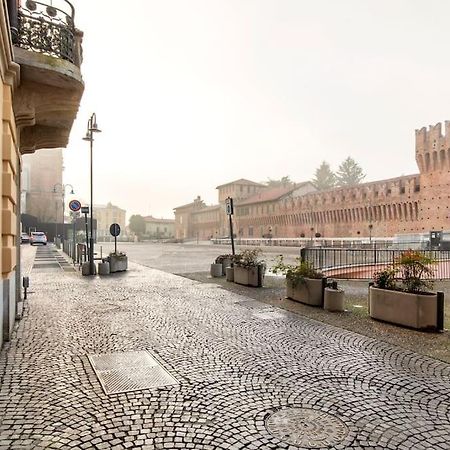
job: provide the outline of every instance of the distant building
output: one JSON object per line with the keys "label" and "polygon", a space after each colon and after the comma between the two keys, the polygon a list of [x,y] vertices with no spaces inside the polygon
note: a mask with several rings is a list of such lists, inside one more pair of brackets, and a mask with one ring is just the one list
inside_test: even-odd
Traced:
{"label": "distant building", "polygon": [[167,239],[175,237],[175,219],[162,219],[155,218],[151,216],[144,217],[145,223],[145,235],[153,239]]}
{"label": "distant building", "polygon": [[[307,237],[318,234],[324,237],[392,236],[407,233],[425,233],[450,229],[450,187],[450,121],[446,121],[444,134],[441,123],[416,130],[415,157],[420,173],[400,177],[319,191],[309,182],[272,188],[243,179],[218,186],[219,205],[208,206],[198,197],[193,203],[174,208],[176,225],[176,236],[180,238],[203,239],[229,235],[225,211],[224,202],[227,196],[234,198],[234,233],[240,237],[260,238],[269,235],[273,237]],[[384,163],[389,164],[388,158]]]}
{"label": "distant building", "polygon": [[94,218],[97,219],[97,239],[102,240],[106,237],[110,238],[111,237],[109,229],[111,224],[116,223],[120,224],[121,230],[121,234],[125,233],[126,221],[126,210],[120,208],[116,206],[109,202],[107,205],[94,205],[94,209],[93,214]]}
{"label": "distant building", "polygon": [[62,222],[62,186],[63,164],[63,153],[62,149],[44,149],[36,153],[23,155],[22,187],[21,191],[23,203],[22,204],[21,212],[34,216],[41,222]]}

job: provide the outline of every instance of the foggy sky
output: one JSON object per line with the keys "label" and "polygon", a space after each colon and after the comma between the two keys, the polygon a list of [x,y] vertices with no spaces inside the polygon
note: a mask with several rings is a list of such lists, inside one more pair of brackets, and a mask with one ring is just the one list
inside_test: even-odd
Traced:
{"label": "foggy sky", "polygon": [[239,178],[261,181],[289,175],[295,181],[309,180],[324,159],[335,169],[349,154],[359,162],[367,174],[368,181],[418,172],[414,157],[414,129],[450,118],[450,67],[448,55],[450,4],[447,0],[189,0],[96,0],[75,2],[77,27],[84,32],[84,61],[82,68],[86,89],[65,156],[64,182],[73,184],[80,199],[89,200],[89,144],[82,140],[90,113],[96,112],[102,133],[94,136],[94,204],[111,202],[127,210],[128,217],[134,213],[171,218],[173,207],[190,202],[199,194],[208,203],[217,203],[216,186]]}

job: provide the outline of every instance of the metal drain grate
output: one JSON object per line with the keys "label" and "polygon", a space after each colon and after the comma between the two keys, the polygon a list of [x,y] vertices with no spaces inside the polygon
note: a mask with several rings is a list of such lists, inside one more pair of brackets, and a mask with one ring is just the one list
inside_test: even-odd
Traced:
{"label": "metal drain grate", "polygon": [[336,445],[343,441],[348,435],[348,428],[339,418],[330,414],[320,411],[307,408],[287,408],[278,411],[269,416],[266,420],[266,428],[275,437],[289,444],[305,448],[311,449],[331,447]]}
{"label": "metal drain grate", "polygon": [[88,358],[106,394],[114,394],[180,384],[168,371],[166,371],[162,366],[148,351],[125,352],[97,355],[88,355]]}

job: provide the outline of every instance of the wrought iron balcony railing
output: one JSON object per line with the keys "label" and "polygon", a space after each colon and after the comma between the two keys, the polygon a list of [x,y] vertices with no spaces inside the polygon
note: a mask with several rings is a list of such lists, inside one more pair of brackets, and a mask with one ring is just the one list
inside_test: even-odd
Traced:
{"label": "wrought iron balcony railing", "polygon": [[78,66],[80,65],[80,46],[77,40],[77,34],[74,23],[74,19],[75,11],[73,6],[68,0],[55,0],[43,1],[28,0],[22,1],[18,10],[17,25],[17,32],[13,34],[13,44],[18,47],[31,51],[44,54],[69,61]]}

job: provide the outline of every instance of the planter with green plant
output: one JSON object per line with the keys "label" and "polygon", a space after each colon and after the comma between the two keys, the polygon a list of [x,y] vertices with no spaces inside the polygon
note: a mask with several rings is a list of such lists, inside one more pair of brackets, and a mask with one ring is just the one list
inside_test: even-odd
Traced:
{"label": "planter with green plant", "polygon": [[286,264],[282,255],[279,255],[274,266],[270,270],[275,274],[282,274],[286,276],[287,297],[293,300],[313,306],[323,306],[324,290],[326,283],[326,279],[322,273],[314,268],[310,262],[303,261],[299,258],[296,259],[296,264]]}
{"label": "planter with green plant", "polygon": [[438,327],[438,308],[437,293],[431,291],[434,282],[429,278],[434,274],[432,268],[433,260],[424,253],[412,250],[404,251],[395,261],[393,265],[383,270],[374,273],[374,285],[369,288],[369,313],[372,318],[383,321],[418,329],[429,329]]}
{"label": "planter with green plant", "polygon": [[263,284],[266,267],[265,261],[259,257],[262,253],[260,249],[254,249],[252,250],[245,250],[235,256],[234,261],[234,282],[238,284],[256,287],[261,287]]}
{"label": "planter with green plant", "polygon": [[128,259],[126,254],[122,252],[111,252],[107,258],[106,259],[109,263],[110,269],[110,273],[125,271],[127,270],[128,266]]}

